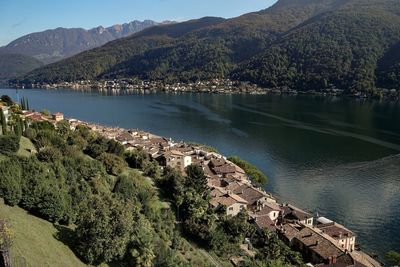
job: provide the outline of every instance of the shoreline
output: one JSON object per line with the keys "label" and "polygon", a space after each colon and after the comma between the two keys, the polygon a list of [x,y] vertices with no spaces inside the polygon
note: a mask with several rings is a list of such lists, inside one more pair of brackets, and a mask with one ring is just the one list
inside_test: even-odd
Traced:
{"label": "shoreline", "polygon": [[203,81],[188,83],[165,83],[161,81],[144,81],[133,79],[123,79],[119,80],[87,81],[52,83],[20,84],[7,84],[14,89],[44,89],[48,90],[55,89],[67,89],[81,91],[89,91],[112,92],[123,94],[135,92],[145,94],[160,92],[185,93],[229,94],[232,95],[237,94],[260,95],[304,95],[328,97],[346,97],[358,99],[372,99],[390,101],[400,101],[400,90],[382,88],[378,88],[373,92],[358,91],[335,88],[324,88],[316,90],[314,89],[305,91],[293,89],[286,87],[267,88],[254,84],[248,82],[236,81],[228,79],[216,79],[208,81]]}
{"label": "shoreline", "polygon": [[[168,140],[173,144],[189,146],[187,141],[178,141],[174,142],[171,138],[162,137],[155,134],[137,129],[127,129],[119,127],[113,127],[91,122],[82,121],[70,118],[66,120],[69,121],[72,129],[79,125],[83,125],[87,127],[91,130],[107,138],[116,140],[126,147],[128,143],[122,142],[117,138],[125,133],[133,134],[137,132],[140,136],[146,136],[147,134],[149,140],[154,139],[160,139]],[[292,207],[299,212],[308,213],[288,203],[283,202],[279,203],[277,199],[270,193],[266,192],[264,188],[256,187],[251,180],[250,177],[246,175],[248,180],[244,182],[270,196],[272,200],[271,205],[277,204],[283,207],[287,206]],[[370,264],[366,266],[381,266],[381,264],[369,256],[370,255],[358,249],[351,253],[352,257],[357,260],[366,261]],[[313,224],[309,225],[305,224],[307,228],[314,229],[317,233],[330,242],[335,243],[335,239],[330,236],[325,236],[324,231],[318,232]],[[226,156],[223,155],[218,152],[210,152],[210,154],[216,155],[218,159],[225,159],[230,164],[237,165],[227,160]],[[286,229],[278,227],[275,223],[276,231],[286,231]],[[352,232],[336,222],[330,221],[333,223],[352,233]],[[214,187],[209,185],[211,192],[217,189],[220,190],[218,186]],[[205,147],[194,147],[199,150]],[[252,216],[252,212],[249,212],[250,219]],[[256,223],[257,225],[257,216],[254,217]],[[335,244],[338,249],[341,249],[340,246]],[[216,197],[214,196],[211,201],[210,204]],[[149,153],[151,149],[148,150],[144,149]],[[324,216],[319,218],[325,218]],[[314,218],[313,213],[312,216]]]}

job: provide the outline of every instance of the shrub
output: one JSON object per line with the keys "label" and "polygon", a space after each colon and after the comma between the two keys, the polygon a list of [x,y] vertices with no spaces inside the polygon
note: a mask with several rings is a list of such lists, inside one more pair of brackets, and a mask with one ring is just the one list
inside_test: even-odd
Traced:
{"label": "shrub", "polygon": [[125,161],[121,158],[113,154],[106,153],[102,153],[98,159],[101,163],[102,162],[108,174],[117,175],[122,172],[126,165]]}
{"label": "shrub", "polygon": [[32,128],[27,128],[24,133],[24,136],[31,140],[34,140],[36,138],[37,134],[36,130]]}
{"label": "shrub", "polygon": [[5,136],[0,136],[0,153],[14,153],[18,151],[20,146],[20,139],[18,136],[12,135],[3,135]]}
{"label": "shrub", "polygon": [[5,161],[0,162],[0,196],[4,198],[6,204],[12,206],[17,205],[20,201],[22,197],[21,180],[21,166],[14,160],[10,159]]}
{"label": "shrub", "polygon": [[49,146],[51,147],[46,147],[42,149],[41,148],[38,154],[37,153],[37,157],[40,161],[51,162],[57,162],[61,160],[62,159],[62,155],[60,151],[56,148]]}

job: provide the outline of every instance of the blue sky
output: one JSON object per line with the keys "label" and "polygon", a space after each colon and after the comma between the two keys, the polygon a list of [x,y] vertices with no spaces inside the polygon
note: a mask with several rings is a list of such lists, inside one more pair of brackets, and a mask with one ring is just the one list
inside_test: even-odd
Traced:
{"label": "blue sky", "polygon": [[176,20],[181,21],[205,16],[234,17],[246,13],[263,9],[272,5],[277,0],[0,0],[0,47],[21,36],[30,33],[60,27],[73,27],[92,28],[100,25],[107,26],[137,20],[151,19],[156,21],[171,20]]}

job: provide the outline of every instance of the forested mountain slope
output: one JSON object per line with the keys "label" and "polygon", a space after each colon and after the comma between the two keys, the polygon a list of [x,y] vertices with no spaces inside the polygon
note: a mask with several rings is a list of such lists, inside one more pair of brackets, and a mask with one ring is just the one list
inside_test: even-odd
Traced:
{"label": "forested mountain slope", "polygon": [[109,78],[134,77],[145,79],[171,81],[184,81],[217,78],[232,78],[252,82],[269,87],[287,87],[304,90],[336,87],[370,91],[382,86],[399,88],[397,67],[399,62],[395,47],[400,41],[400,3],[394,0],[280,0],[270,8],[231,19],[207,18],[166,26],[157,26],[126,38],[111,42],[102,47],[85,52],[66,60],[36,70],[21,79],[26,83],[37,82],[54,82]]}

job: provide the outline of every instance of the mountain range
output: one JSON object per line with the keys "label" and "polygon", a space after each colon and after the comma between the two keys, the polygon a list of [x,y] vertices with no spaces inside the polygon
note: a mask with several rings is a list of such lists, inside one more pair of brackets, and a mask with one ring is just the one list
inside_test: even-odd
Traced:
{"label": "mountain range", "polygon": [[238,80],[248,81],[267,87],[285,87],[304,90],[317,90],[325,88],[342,88],[348,90],[372,91],[379,87],[400,89],[400,7],[400,2],[396,0],[279,0],[276,4],[267,9],[230,19],[210,17],[174,24],[151,27],[128,37],[109,42],[103,46],[89,50],[59,62],[39,68],[18,80],[26,83],[71,81],[92,79],[137,77],[143,79],[168,81],[192,81],[216,78],[232,78]]}
{"label": "mountain range", "polygon": [[115,25],[105,28],[101,26],[88,30],[80,28],[59,28],[33,33],[23,36],[0,48],[0,78],[11,77],[16,74],[20,75],[30,71],[42,65],[52,63],[77,54],[86,50],[101,46],[110,41],[128,36],[135,33],[152,26],[164,24],[169,24],[174,22],[168,21],[160,23],[151,20],[139,21],[136,20],[129,23]]}

